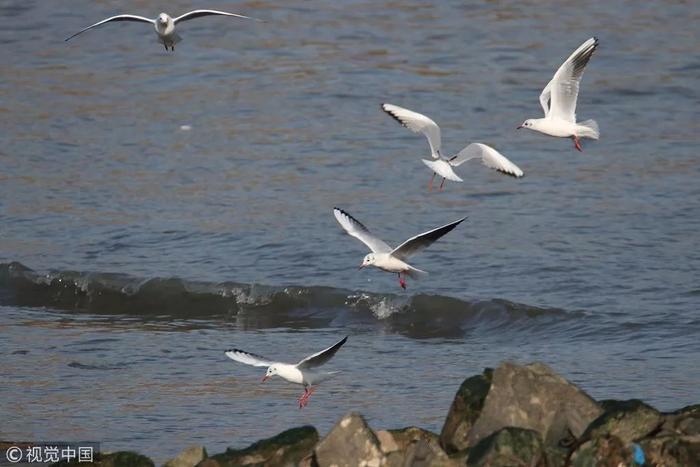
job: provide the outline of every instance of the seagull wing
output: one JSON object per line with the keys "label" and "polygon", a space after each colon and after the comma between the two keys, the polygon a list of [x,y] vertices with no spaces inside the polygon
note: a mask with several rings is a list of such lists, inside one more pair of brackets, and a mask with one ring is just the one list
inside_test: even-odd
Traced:
{"label": "seagull wing", "polygon": [[244,15],[215,10],[201,9],[191,11],[173,19],[174,23],[177,23],[182,21],[186,21],[205,16],[216,15],[237,17],[247,19],[253,19],[257,21],[261,21]]}
{"label": "seagull wing", "polygon": [[334,213],[335,217],[339,223],[348,234],[358,239],[368,246],[373,253],[387,253],[391,251],[391,247],[383,241],[375,236],[361,223],[355,219],[346,212],[338,208],[334,208]]}
{"label": "seagull wing", "polygon": [[235,361],[249,365],[257,367],[267,367],[275,363],[267,358],[254,354],[238,349],[232,349],[225,352],[225,355]]}
{"label": "seagull wing", "polygon": [[557,71],[552,79],[545,88],[540,98],[541,104],[549,91],[550,109],[544,115],[571,122],[576,122],[576,116],[575,114],[580,82],[585,68],[598,45],[598,39],[594,37],[584,42],[561,66]]}
{"label": "seagull wing", "polygon": [[307,357],[302,360],[296,365],[298,369],[308,369],[323,365],[324,364],[331,359],[340,348],[347,340],[347,336],[332,346],[328,348]]}
{"label": "seagull wing", "polygon": [[122,14],[105,19],[85,28],[78,32],[65,39],[67,41],[80,34],[88,30],[109,22],[125,21],[138,22],[143,22],[152,24],[156,24],[154,20],[139,16],[126,14]]}
{"label": "seagull wing", "polygon": [[458,154],[449,159],[449,163],[454,166],[458,166],[467,161],[476,158],[480,158],[483,164],[488,167],[496,170],[504,174],[518,178],[523,176],[523,171],[504,156],[490,146],[480,143],[472,143],[459,152]]}
{"label": "seagull wing", "polygon": [[544,112],[545,117],[547,117],[549,113],[550,107],[549,105],[551,97],[551,86],[552,82],[551,80],[543,90],[539,98],[542,107]]}
{"label": "seagull wing", "polygon": [[438,159],[441,147],[441,134],[439,126],[433,120],[426,116],[416,112],[391,104],[386,103],[382,105],[382,109],[405,127],[416,133],[421,133],[425,135],[428,140],[431,150],[433,158]]}
{"label": "seagull wing", "polygon": [[426,248],[432,244],[437,240],[449,232],[466,219],[465,217],[456,221],[421,234],[415,236],[407,240],[391,252],[391,255],[403,261],[412,255]]}

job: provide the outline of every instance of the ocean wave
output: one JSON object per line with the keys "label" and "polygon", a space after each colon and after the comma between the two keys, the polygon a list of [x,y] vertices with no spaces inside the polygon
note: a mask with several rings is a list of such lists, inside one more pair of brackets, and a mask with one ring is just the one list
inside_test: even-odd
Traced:
{"label": "ocean wave", "polygon": [[175,278],[138,278],[124,274],[66,271],[37,272],[17,262],[0,263],[0,303],[4,305],[45,308],[105,315],[125,315],[147,319],[197,319],[230,321],[246,329],[278,327],[312,328],[367,323],[380,323],[394,330],[417,337],[460,337],[467,329],[542,324],[541,321],[558,322],[578,314],[558,309],[537,307],[498,299],[468,301],[448,296],[421,294],[382,294],[318,286],[271,286],[230,282],[214,283],[191,281]]}

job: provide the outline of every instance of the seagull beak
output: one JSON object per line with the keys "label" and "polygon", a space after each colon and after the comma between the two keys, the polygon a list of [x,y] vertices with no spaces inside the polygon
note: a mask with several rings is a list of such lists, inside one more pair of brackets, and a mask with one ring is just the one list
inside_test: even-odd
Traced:
{"label": "seagull beak", "polygon": [[523,125],[519,125],[515,128],[518,129],[524,128],[523,127]]}
{"label": "seagull beak", "polygon": [[360,267],[359,265],[358,270],[360,270],[364,268],[365,266],[364,264],[360,264]]}
{"label": "seagull beak", "polygon": [[263,383],[269,379],[270,377],[266,375],[266,376],[263,377],[261,382]]}

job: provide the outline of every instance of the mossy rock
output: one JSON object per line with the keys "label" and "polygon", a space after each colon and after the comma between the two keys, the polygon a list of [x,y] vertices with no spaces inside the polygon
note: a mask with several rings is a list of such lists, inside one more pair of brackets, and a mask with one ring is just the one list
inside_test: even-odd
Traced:
{"label": "mossy rock", "polygon": [[644,454],[646,465],[662,466],[667,467],[683,467],[695,465],[700,465],[700,435],[681,436],[673,435],[668,436],[660,436],[646,439],[638,442]]}
{"label": "mossy rock", "polygon": [[634,465],[633,461],[633,453],[630,444],[623,442],[619,437],[612,435],[605,435],[585,442],[577,447],[571,457],[571,461],[567,465],[574,467],[607,467],[630,466]]}
{"label": "mossy rock", "polygon": [[581,440],[586,441],[609,435],[613,435],[618,438],[626,445],[645,437],[661,427],[664,420],[659,411],[639,400],[634,399],[626,401],[606,401],[606,411],[591,423],[581,437]]}
{"label": "mossy rock", "polygon": [[464,465],[464,459],[450,458],[440,445],[438,434],[416,427],[407,427],[407,428],[379,431],[375,434],[379,440],[382,451],[386,455],[385,467],[402,467],[410,465],[412,467],[444,467]]}
{"label": "mossy rock", "polygon": [[522,428],[506,427],[483,439],[468,451],[467,465],[477,467],[496,466],[527,467],[547,467],[547,461],[541,436],[536,431]]}
{"label": "mossy rock", "polygon": [[274,437],[257,442],[244,449],[235,449],[229,448],[226,452],[212,456],[200,462],[198,466],[216,467],[253,466],[273,465],[277,466],[296,465],[304,458],[310,455],[319,439],[318,431],[313,426],[304,426],[291,429],[283,432]]}
{"label": "mossy rock", "polygon": [[52,464],[52,467],[155,467],[154,462],[149,458],[143,455],[130,451],[120,451],[113,453],[96,453],[93,457],[93,462],[79,462],[75,460],[68,462],[63,461]]}
{"label": "mossy rock", "polygon": [[687,435],[691,436],[696,435],[700,435],[700,404],[688,406],[673,412],[664,414],[664,423],[662,427],[663,434]]}
{"label": "mossy rock", "polygon": [[162,467],[193,467],[203,460],[207,458],[207,453],[204,446],[192,446],[182,451],[175,457],[165,462]]}
{"label": "mossy rock", "polygon": [[455,453],[468,448],[468,434],[481,413],[485,399],[491,386],[493,370],[487,367],[481,375],[473,376],[464,380],[456,394],[449,410],[439,438],[442,448],[449,453]]}
{"label": "mossy rock", "polygon": [[431,444],[439,445],[439,435],[424,429],[413,426],[400,429],[393,429],[387,430],[393,437],[400,449],[404,449],[412,442],[421,441],[419,440],[425,441]]}

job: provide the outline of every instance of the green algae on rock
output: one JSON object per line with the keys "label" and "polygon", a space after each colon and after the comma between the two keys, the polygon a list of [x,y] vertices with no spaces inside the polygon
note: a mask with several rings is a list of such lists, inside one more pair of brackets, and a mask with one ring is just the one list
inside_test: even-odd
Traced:
{"label": "green algae on rock", "polygon": [[313,426],[304,426],[285,431],[271,438],[259,441],[244,449],[233,449],[229,448],[226,452],[212,456],[196,465],[200,467],[225,467],[263,465],[277,465],[282,466],[299,464],[303,459],[311,454],[319,439],[318,431]]}
{"label": "green algae on rock", "polygon": [[469,433],[480,414],[491,385],[493,369],[486,368],[483,373],[466,379],[459,388],[451,405],[440,435],[440,444],[447,453],[455,453],[465,449],[469,446],[468,437]]}

